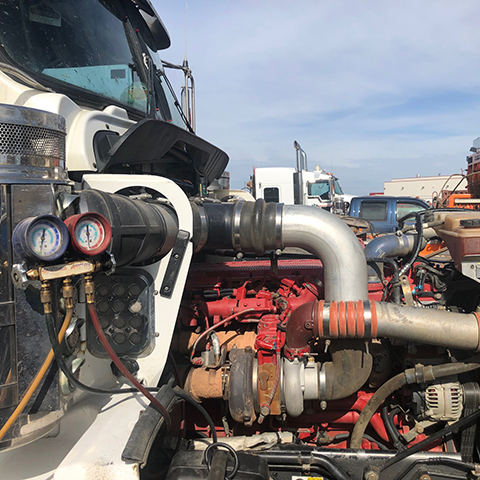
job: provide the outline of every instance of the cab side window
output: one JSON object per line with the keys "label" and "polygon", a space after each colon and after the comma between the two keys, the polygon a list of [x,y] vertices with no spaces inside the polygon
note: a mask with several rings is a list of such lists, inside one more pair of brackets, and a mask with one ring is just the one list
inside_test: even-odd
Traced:
{"label": "cab side window", "polygon": [[387,220],[387,201],[363,201],[361,204],[359,217],[366,220],[371,221],[378,221],[382,222]]}
{"label": "cab side window", "polygon": [[279,201],[279,189],[276,187],[266,187],[268,188],[264,188],[263,195],[265,202],[270,203],[268,202],[273,202],[278,203]]}
{"label": "cab side window", "polygon": [[397,203],[397,207],[396,218],[397,220],[411,212],[415,212],[425,210],[424,206],[409,202],[399,202]]}

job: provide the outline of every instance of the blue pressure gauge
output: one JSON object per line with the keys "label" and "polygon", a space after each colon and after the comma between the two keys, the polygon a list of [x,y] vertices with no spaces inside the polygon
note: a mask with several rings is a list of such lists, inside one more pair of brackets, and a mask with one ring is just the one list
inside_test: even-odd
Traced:
{"label": "blue pressure gauge", "polygon": [[31,217],[23,220],[15,228],[12,236],[13,246],[17,254],[21,256],[47,262],[54,261],[63,256],[69,244],[69,235],[67,227],[61,219],[53,215],[44,215],[36,217]]}

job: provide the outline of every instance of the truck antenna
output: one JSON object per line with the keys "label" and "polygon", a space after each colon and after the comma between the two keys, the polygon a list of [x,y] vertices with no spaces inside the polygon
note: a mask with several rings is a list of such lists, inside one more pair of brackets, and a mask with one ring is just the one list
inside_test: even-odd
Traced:
{"label": "truck antenna", "polygon": [[187,44],[188,24],[188,0],[186,0],[185,5],[185,55],[184,60],[188,65],[187,56]]}

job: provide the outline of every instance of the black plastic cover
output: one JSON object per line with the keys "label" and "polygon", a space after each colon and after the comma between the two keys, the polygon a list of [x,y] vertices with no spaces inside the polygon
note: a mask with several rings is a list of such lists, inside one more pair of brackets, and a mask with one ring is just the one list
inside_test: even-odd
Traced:
{"label": "black plastic cover", "polygon": [[[229,159],[226,153],[197,136],[171,123],[155,119],[144,119],[133,126],[117,139],[111,138],[107,139],[114,144],[108,151],[104,151],[109,144],[108,142],[95,143],[96,158],[99,172],[106,173],[141,173],[160,174],[164,176],[187,180],[197,185],[201,177],[205,178],[208,185],[214,180],[219,178],[225,169]],[[142,166],[141,171],[135,170],[135,166]]]}

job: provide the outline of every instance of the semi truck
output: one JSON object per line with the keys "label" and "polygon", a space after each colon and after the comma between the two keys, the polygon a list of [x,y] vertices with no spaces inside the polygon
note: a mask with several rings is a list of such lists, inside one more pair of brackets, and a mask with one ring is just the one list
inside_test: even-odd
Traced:
{"label": "semi truck", "polygon": [[286,204],[313,205],[337,213],[344,213],[348,208],[348,203],[352,196],[344,194],[336,177],[316,164],[314,171],[308,171],[307,154],[296,140],[294,144],[297,163],[296,168],[290,167],[263,167],[255,168],[252,180],[255,199],[261,198],[268,202],[281,202]]}
{"label": "semi truck", "polygon": [[[166,28],[149,0],[0,0],[0,475],[2,480],[181,479],[298,479],[471,478],[478,475],[479,361],[479,213],[436,211],[416,213],[417,233],[405,236],[402,231],[373,239],[365,249],[342,219],[319,207],[276,202],[209,199],[204,192],[227,167],[227,153],[193,133],[168,83],[158,55],[171,44]],[[449,249],[452,261],[417,261],[423,226],[435,228]],[[308,253],[281,255],[290,246]],[[376,280],[367,272],[373,261],[376,266]]]}

